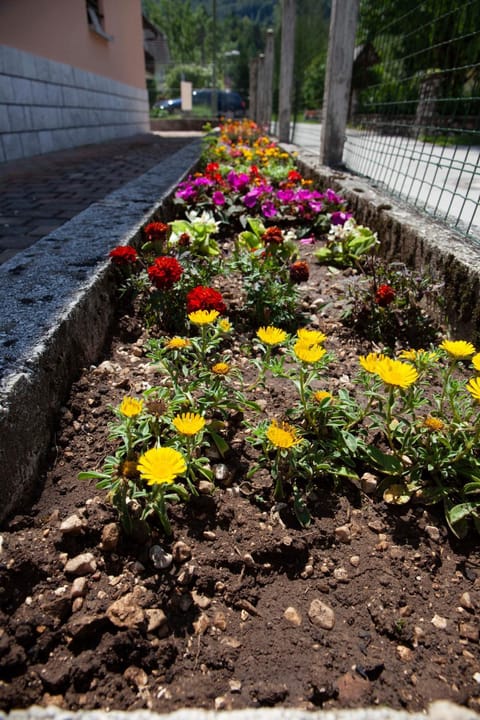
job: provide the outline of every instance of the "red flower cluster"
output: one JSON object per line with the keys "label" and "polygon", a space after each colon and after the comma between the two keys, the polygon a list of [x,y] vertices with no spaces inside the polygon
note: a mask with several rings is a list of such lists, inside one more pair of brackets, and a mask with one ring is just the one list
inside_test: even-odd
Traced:
{"label": "red flower cluster", "polygon": [[289,270],[290,281],[295,284],[306,282],[309,278],[309,267],[307,262],[303,261],[297,261],[292,263]]}
{"label": "red flower cluster", "polygon": [[138,257],[136,250],[132,247],[127,245],[128,246],[119,246],[115,248],[110,251],[109,256],[114,264],[119,265],[129,265],[133,264],[137,261]]}
{"label": "red flower cluster", "polygon": [[162,222],[153,222],[148,224],[144,228],[144,235],[148,241],[153,242],[164,240],[169,230],[169,225]]}
{"label": "red flower cluster", "polygon": [[200,310],[217,310],[221,315],[225,313],[227,309],[220,292],[212,288],[204,286],[197,286],[187,293],[187,313],[191,313]]}
{"label": "red flower cluster", "polygon": [[302,175],[298,171],[291,169],[288,173],[288,180],[291,182],[297,182],[302,180]]}
{"label": "red flower cluster", "polygon": [[168,290],[172,288],[175,283],[179,280],[183,272],[183,268],[175,258],[167,256],[163,256],[155,259],[154,264],[148,268],[147,272],[150,280],[157,289],[164,290]]}
{"label": "red flower cluster", "polygon": [[273,227],[268,228],[262,236],[262,240],[266,245],[273,244],[281,245],[283,243],[284,239],[282,231],[279,227],[275,226],[271,226]]}
{"label": "red flower cluster", "polygon": [[380,285],[375,295],[375,301],[379,306],[384,307],[388,306],[395,298],[395,291],[390,285],[384,284]]}

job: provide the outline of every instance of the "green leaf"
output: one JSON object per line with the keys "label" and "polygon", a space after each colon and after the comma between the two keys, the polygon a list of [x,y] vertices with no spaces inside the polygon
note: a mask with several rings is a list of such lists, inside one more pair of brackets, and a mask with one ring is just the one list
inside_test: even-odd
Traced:
{"label": "green leaf", "polygon": [[395,456],[387,454],[372,445],[367,448],[367,454],[375,465],[385,474],[397,476],[402,474],[403,468],[401,461]]}
{"label": "green leaf", "polygon": [[107,480],[111,481],[111,478],[109,474],[92,471],[85,472],[79,472],[77,476],[78,480],[88,480],[92,479],[103,480]]}
{"label": "green leaf", "polygon": [[311,516],[309,512],[305,502],[296,485],[294,483],[293,488],[293,501],[294,499],[293,507],[295,515],[298,521],[302,527],[308,527],[311,522]]}
{"label": "green leaf", "polygon": [[447,502],[445,502],[445,516],[448,524],[452,532],[460,539],[465,538],[468,532],[468,526],[467,519],[476,509],[476,505],[473,503],[462,503],[452,506]]}

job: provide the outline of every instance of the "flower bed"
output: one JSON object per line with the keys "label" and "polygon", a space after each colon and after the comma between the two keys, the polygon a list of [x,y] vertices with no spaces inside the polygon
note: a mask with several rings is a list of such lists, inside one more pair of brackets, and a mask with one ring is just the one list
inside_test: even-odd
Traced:
{"label": "flower bed", "polygon": [[104,362],[84,373],[65,409],[45,490],[32,513],[12,519],[5,533],[5,589],[1,604],[5,629],[0,663],[7,679],[0,689],[3,707],[52,702],[72,707],[151,708],[164,711],[188,705],[215,708],[285,705],[313,708],[378,704],[421,709],[432,699],[447,697],[476,706],[478,629],[474,620],[478,591],[475,539],[477,517],[478,355],[470,342],[443,339],[421,308],[423,287],[404,265],[385,265],[374,257],[378,239],[368,228],[359,227],[339,196],[306,183],[289,157],[248,123],[231,123],[205,153],[203,170],[179,186],[176,218],[159,218],[145,228],[142,248],[117,248],[110,254],[122,277],[123,309],[118,330]]}

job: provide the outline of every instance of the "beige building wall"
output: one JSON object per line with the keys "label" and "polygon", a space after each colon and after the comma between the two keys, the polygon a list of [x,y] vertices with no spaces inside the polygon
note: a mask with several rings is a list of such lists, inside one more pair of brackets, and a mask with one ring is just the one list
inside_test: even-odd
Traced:
{"label": "beige building wall", "polygon": [[0,0],[0,162],[146,132],[150,131],[143,39],[141,0],[97,0],[104,23],[92,22],[87,13],[87,0]]}
{"label": "beige building wall", "polygon": [[0,43],[58,62],[63,63],[137,87],[145,88],[145,65],[144,60],[141,0],[100,0],[99,5],[103,12],[105,33],[111,37],[110,41],[98,34],[89,26],[85,0],[0,0]]}

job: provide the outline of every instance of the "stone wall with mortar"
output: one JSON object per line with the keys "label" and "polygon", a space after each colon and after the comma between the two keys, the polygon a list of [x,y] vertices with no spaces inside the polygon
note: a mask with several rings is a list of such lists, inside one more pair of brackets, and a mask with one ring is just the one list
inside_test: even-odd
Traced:
{"label": "stone wall with mortar", "polygon": [[366,180],[320,165],[313,155],[290,146],[284,146],[287,150],[299,152],[296,158],[300,170],[305,177],[314,179],[317,185],[324,189],[330,187],[347,199],[350,208],[359,224],[365,225],[377,232],[380,243],[379,253],[386,259],[401,261],[431,278],[434,285],[440,287],[440,302],[435,309],[438,317],[445,320],[452,338],[470,340],[480,349],[480,238],[478,245],[439,223],[421,214],[373,188]]}
{"label": "stone wall with mortar", "polygon": [[0,163],[50,152],[142,133],[149,131],[148,102],[147,91],[103,76],[10,47],[0,44]]}

